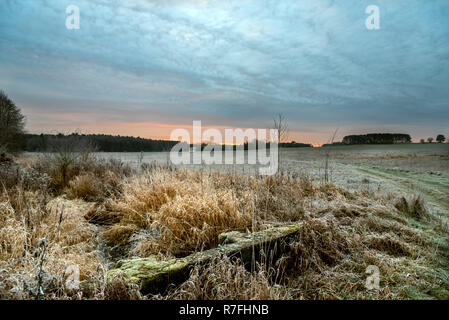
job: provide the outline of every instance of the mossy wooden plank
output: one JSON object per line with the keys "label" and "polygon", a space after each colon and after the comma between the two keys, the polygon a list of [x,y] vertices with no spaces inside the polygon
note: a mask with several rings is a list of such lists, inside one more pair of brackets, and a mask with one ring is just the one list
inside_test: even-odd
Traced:
{"label": "mossy wooden plank", "polygon": [[[217,256],[223,255],[240,258],[242,262],[246,265],[250,264],[254,253],[257,257],[262,248],[266,255],[274,259],[280,254],[279,249],[279,242],[296,234],[301,228],[301,224],[295,224],[280,227],[276,227],[244,236],[242,235],[234,239],[232,243],[225,244],[213,249],[198,252],[183,258],[164,260],[159,260],[153,257],[128,259],[119,261],[115,267],[107,273],[109,282],[118,273],[123,272],[130,282],[134,282],[140,286],[142,293],[147,294],[163,293],[170,284],[179,284],[188,279],[191,268],[198,264],[203,265],[208,263]],[[220,235],[223,240],[226,236]]]}

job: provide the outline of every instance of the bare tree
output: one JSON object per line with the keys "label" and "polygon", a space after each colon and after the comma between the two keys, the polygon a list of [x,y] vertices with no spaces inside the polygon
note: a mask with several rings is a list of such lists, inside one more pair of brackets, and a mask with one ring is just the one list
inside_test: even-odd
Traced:
{"label": "bare tree", "polygon": [[20,109],[8,97],[4,92],[0,90],[0,146],[3,146],[3,148],[10,152],[14,152],[20,150],[20,143],[24,132],[25,118],[21,113]]}
{"label": "bare tree", "polygon": [[279,141],[280,142],[285,142],[285,141],[288,137],[288,125],[286,119],[283,114],[280,113],[273,119],[274,123],[274,129],[277,130]]}
{"label": "bare tree", "polygon": [[432,138],[434,137],[431,137],[427,138],[427,141],[430,143],[432,143],[434,139]]}
{"label": "bare tree", "polygon": [[[277,131],[279,144],[286,141],[288,137],[288,125],[286,119],[282,113],[279,113],[278,115],[273,118],[274,124],[274,129]],[[280,152],[280,148],[278,151],[278,164],[280,167],[281,163],[280,161],[281,159]]]}
{"label": "bare tree", "polygon": [[[329,161],[331,148],[329,146],[326,151],[325,156],[325,167],[324,172],[325,170],[324,177],[325,183],[328,183],[329,181]],[[334,141],[336,136],[339,129],[337,128],[334,132],[333,136],[331,138],[328,143],[330,145],[332,145]]]}

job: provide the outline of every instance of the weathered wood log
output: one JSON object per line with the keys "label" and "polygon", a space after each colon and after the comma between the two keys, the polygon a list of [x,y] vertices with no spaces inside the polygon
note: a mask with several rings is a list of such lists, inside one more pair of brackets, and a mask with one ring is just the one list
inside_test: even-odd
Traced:
{"label": "weathered wood log", "polygon": [[108,272],[108,281],[110,281],[119,273],[123,272],[128,280],[139,285],[142,293],[147,294],[164,293],[170,284],[178,285],[187,280],[190,274],[191,269],[196,265],[205,265],[211,261],[216,257],[223,255],[230,257],[237,257],[247,266],[259,257],[261,252],[272,260],[275,260],[279,255],[280,241],[284,241],[298,233],[301,227],[300,223],[286,226],[272,228],[251,234],[246,234],[235,232],[222,233],[218,240],[223,244],[216,248],[192,254],[187,257],[167,260],[159,260],[153,257],[128,259],[119,261],[114,268]]}

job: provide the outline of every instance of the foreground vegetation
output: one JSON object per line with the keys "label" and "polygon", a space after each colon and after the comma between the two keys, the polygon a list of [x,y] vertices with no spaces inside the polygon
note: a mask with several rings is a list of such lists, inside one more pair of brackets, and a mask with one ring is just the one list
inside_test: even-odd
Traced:
{"label": "foreground vegetation", "polygon": [[[0,299],[295,299],[378,299],[449,298],[447,224],[443,217],[432,214],[422,196],[364,187],[344,187],[317,179],[306,173],[289,172],[267,177],[231,173],[194,171],[153,163],[141,163],[137,169],[116,160],[100,160],[89,153],[62,152],[36,157],[4,157],[0,166]],[[219,234],[228,231],[252,232],[301,221],[304,226],[298,236],[284,244],[284,256],[275,262],[265,258],[260,260],[251,268],[245,268],[237,260],[224,257],[215,260],[207,266],[197,266],[192,270],[189,280],[161,295],[144,297],[137,287],[120,275],[108,282],[105,273],[119,260],[124,258],[153,256],[163,260],[217,247]],[[370,291],[365,287],[366,267],[376,265],[380,272],[380,289]],[[81,286],[72,289],[67,283],[74,265],[79,267]]]}

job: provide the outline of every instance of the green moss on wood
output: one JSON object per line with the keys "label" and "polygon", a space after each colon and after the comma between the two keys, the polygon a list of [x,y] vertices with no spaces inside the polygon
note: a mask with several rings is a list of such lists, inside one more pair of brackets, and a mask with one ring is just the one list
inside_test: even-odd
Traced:
{"label": "green moss on wood", "polygon": [[138,258],[123,260],[117,263],[116,267],[108,272],[108,281],[110,281],[119,273],[124,273],[130,282],[140,285],[142,293],[163,293],[170,284],[179,284],[188,279],[192,267],[199,264],[206,264],[216,257],[222,255],[239,257],[243,263],[247,264],[251,262],[253,252],[257,254],[262,248],[266,251],[274,252],[280,247],[277,243],[299,232],[301,226],[299,224],[291,225],[273,228],[247,235],[231,233],[219,236],[224,239],[230,235],[234,236],[232,243],[221,245],[217,248],[195,253],[189,256],[182,258],[166,260],[160,260],[154,257]]}

